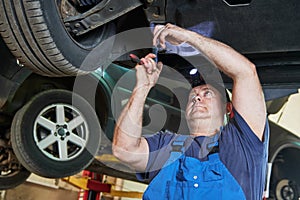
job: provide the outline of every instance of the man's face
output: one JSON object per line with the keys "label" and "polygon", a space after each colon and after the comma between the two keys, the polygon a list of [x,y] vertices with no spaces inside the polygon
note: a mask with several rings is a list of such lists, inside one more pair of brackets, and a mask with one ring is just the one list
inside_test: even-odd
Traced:
{"label": "man's face", "polygon": [[201,85],[193,88],[190,93],[186,109],[186,116],[187,120],[204,119],[220,120],[223,119],[223,114],[224,116],[226,104],[219,91],[207,83],[206,85]]}

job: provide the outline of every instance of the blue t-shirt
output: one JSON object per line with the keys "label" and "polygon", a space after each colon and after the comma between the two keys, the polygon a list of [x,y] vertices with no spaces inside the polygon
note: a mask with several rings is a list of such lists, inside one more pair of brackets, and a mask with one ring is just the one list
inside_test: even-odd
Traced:
{"label": "blue t-shirt", "polygon": [[[253,200],[263,196],[263,191],[265,183],[268,152],[269,129],[268,122],[266,122],[263,139],[264,138],[263,142],[256,136],[245,121],[238,112],[234,110],[234,116],[226,126],[224,126],[220,133],[219,142],[219,154],[221,160],[239,184],[243,190],[247,199]],[[150,152],[146,170],[146,172],[137,174],[138,179],[142,180],[147,179],[150,181],[155,177],[168,158],[171,152],[165,151],[176,134],[169,131],[161,131],[156,134],[146,138],[148,143]],[[206,147],[213,142],[214,137],[210,137],[198,136],[199,137],[190,138],[191,141],[185,152],[185,155],[197,158],[201,160],[206,159],[208,152]]]}

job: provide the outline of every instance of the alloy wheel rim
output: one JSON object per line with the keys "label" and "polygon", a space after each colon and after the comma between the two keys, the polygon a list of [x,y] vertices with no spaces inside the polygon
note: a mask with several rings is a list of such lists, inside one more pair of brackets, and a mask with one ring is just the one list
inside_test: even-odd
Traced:
{"label": "alloy wheel rim", "polygon": [[55,104],[46,107],[38,114],[34,122],[34,126],[33,133],[35,143],[37,147],[44,155],[53,160],[60,161],[67,161],[71,160],[80,156],[82,152],[85,148],[89,137],[88,125],[86,120],[83,115],[79,110],[74,107],[70,106],[66,104]]}

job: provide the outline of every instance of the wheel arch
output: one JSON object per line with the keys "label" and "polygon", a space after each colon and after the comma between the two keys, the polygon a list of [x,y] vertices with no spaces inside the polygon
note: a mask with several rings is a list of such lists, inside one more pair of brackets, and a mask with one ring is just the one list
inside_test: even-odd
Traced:
{"label": "wheel arch", "polygon": [[300,191],[300,175],[297,175],[297,166],[300,166],[300,144],[298,141],[292,140],[286,140],[275,146],[274,145],[273,151],[270,151],[269,159],[269,163],[271,167],[269,168],[270,172],[269,171],[270,175],[267,181],[269,182],[267,190],[270,191],[271,195],[275,195],[276,191],[276,186],[280,180],[286,179],[291,180],[296,182],[298,186],[298,191]]}
{"label": "wheel arch", "polygon": [[[5,112],[9,115],[14,115],[14,113],[29,101],[35,95],[43,91],[50,89],[63,89],[75,92],[87,100],[94,108],[96,112],[102,128],[107,124],[107,119],[110,115],[110,105],[111,89],[103,77],[97,74],[93,73],[87,75],[75,77],[49,77],[43,76],[33,73],[31,73],[26,79],[21,82],[15,90],[10,96],[3,108],[4,112]],[[95,93],[86,95],[84,91],[85,87],[78,90],[75,88],[77,79],[83,80],[85,86],[90,86],[95,87]],[[105,116],[103,119],[103,115]]]}
{"label": "wheel arch", "polygon": [[279,144],[273,148],[273,152],[272,149],[269,153],[269,159],[268,159],[270,163],[273,163],[276,158],[280,152],[281,152],[286,149],[294,148],[300,150],[300,142],[296,142],[295,140],[286,140],[288,141],[284,141]]}
{"label": "wheel arch", "polygon": [[38,75],[38,74],[33,73],[29,73],[25,79],[21,81],[10,95],[6,103],[3,107],[3,111],[9,115],[14,115],[17,110],[19,109],[29,101],[32,97],[40,92],[41,92],[48,89],[65,89],[69,90],[74,81],[72,77],[54,78],[47,77]]}

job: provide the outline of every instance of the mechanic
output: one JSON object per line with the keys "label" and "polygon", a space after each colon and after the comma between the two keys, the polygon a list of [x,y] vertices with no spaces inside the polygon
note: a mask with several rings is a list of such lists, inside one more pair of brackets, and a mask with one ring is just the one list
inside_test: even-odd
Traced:
{"label": "mechanic", "polygon": [[[228,102],[220,89],[219,85],[202,81],[196,81],[189,95],[185,114],[190,133],[188,137],[167,131],[161,131],[149,137],[142,137],[142,119],[144,104],[149,91],[156,84],[163,66],[161,62],[155,63],[155,54],[149,54],[140,60],[142,64],[136,65],[136,84],[129,101],[120,115],[115,128],[113,143],[113,152],[115,156],[138,171],[138,178],[149,179],[150,183],[142,199],[234,199],[261,200],[263,197],[268,151],[269,128],[266,116],[266,110],[264,98],[255,65],[230,47],[218,41],[203,36],[196,33],[171,24],[164,25],[157,25],[154,29],[153,45],[160,44],[164,49],[166,40],[174,45],[179,45],[185,42],[195,47],[215,63],[218,69],[233,79],[232,102]],[[231,117],[228,123],[224,124],[224,119],[229,112]]]}

